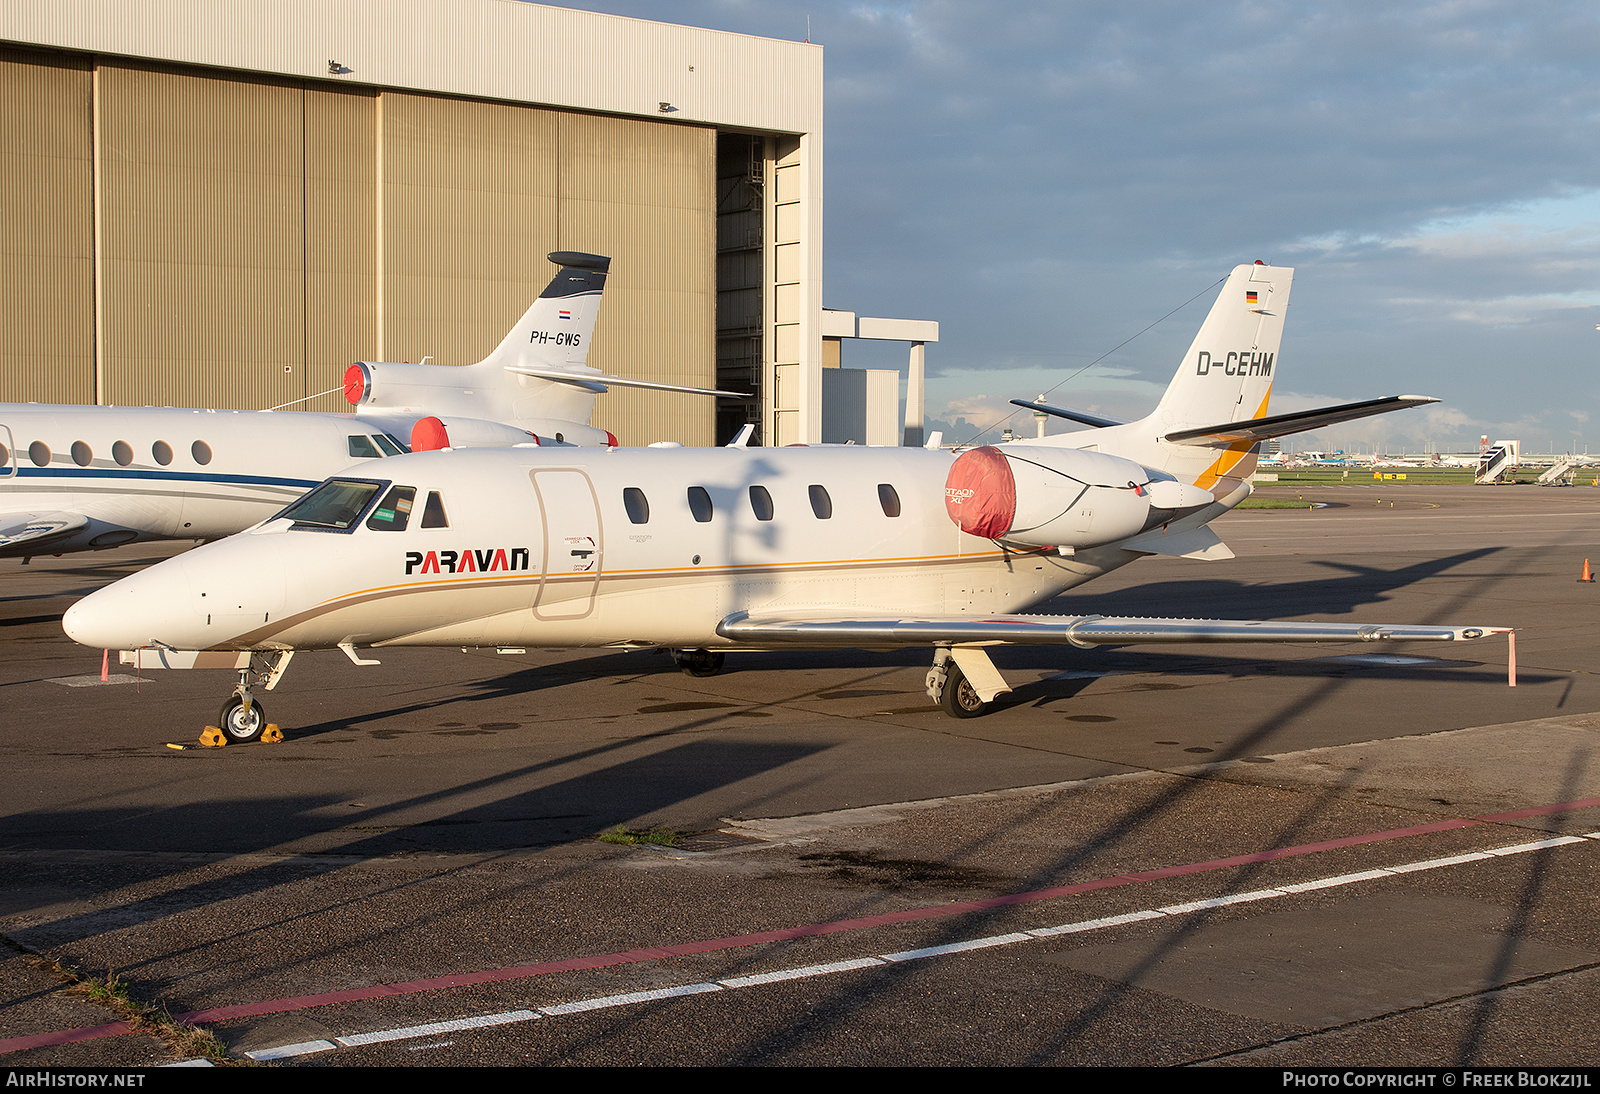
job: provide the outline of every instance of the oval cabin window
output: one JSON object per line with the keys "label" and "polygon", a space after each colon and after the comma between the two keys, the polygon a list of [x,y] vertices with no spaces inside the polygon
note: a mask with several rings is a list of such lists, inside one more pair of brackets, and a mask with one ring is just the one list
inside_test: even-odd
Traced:
{"label": "oval cabin window", "polygon": [[810,501],[815,515],[818,519],[830,519],[833,513],[831,499],[825,486],[813,484],[809,488]]}
{"label": "oval cabin window", "polygon": [[641,489],[633,487],[623,489],[623,499],[626,512],[631,523],[638,525],[649,523],[649,508],[648,499]]}
{"label": "oval cabin window", "polygon": [[29,448],[29,455],[32,462],[39,467],[44,467],[49,464],[51,457],[50,447],[42,441],[34,441]]}
{"label": "oval cabin window", "polygon": [[205,442],[197,439],[191,446],[192,458],[196,464],[203,465],[209,464],[213,457],[212,448]]}
{"label": "oval cabin window", "polygon": [[158,440],[152,444],[152,455],[156,463],[162,466],[166,466],[170,464],[173,458],[173,452],[171,447],[167,442]]}
{"label": "oval cabin window", "polygon": [[704,488],[697,486],[687,488],[687,499],[692,515],[697,522],[710,522],[713,517],[713,506],[708,493]]}
{"label": "oval cabin window", "polygon": [[71,453],[74,463],[81,467],[88,467],[92,461],[93,455],[91,446],[80,440],[74,442],[71,447]]}
{"label": "oval cabin window", "polygon": [[752,510],[757,519],[763,521],[771,521],[774,516],[774,505],[769,492],[764,486],[754,485],[749,488],[749,493]]}
{"label": "oval cabin window", "polygon": [[126,441],[118,440],[113,445],[112,452],[115,462],[120,466],[126,467],[132,464],[133,458],[133,449]]}

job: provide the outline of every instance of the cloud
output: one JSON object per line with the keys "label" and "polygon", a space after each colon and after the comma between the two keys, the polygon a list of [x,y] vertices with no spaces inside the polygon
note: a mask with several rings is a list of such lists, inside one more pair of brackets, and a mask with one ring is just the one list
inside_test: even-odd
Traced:
{"label": "cloud", "polygon": [[1257,258],[1298,267],[1282,360],[1295,386],[1351,399],[1414,390],[1444,395],[1465,417],[1450,444],[1475,443],[1466,422],[1540,422],[1595,408],[1589,376],[1600,350],[1600,82],[1592,77],[1600,43],[1600,14],[1589,4],[1556,0],[1533,9],[1511,0],[1390,5],[1326,2],[1197,4],[1166,0],[1137,4],[959,2],[816,3],[803,9],[775,0],[702,0],[665,7],[625,0],[578,2],[578,7],[798,40],[807,33],[825,48],[826,290],[831,307],[940,320],[942,341],[928,353],[945,402],[978,392],[994,397],[1068,375],[1198,292],[1203,298],[1106,361],[1128,371],[1120,384],[1098,378],[1099,364],[1063,389],[1130,409],[1164,384],[1198,325],[1206,289],[1234,265]]}

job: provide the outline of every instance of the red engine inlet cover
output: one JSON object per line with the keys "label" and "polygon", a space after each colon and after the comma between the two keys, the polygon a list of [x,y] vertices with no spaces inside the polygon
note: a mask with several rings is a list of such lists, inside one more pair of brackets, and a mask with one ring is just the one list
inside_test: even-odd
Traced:
{"label": "red engine inlet cover", "polygon": [[450,442],[445,425],[439,418],[430,416],[418,420],[413,427],[410,440],[410,446],[413,452],[433,451],[449,447]]}
{"label": "red engine inlet cover", "polygon": [[946,508],[951,520],[963,531],[977,537],[993,539],[1003,536],[1012,527],[1016,510],[1016,492],[1015,481],[1006,458],[995,446],[984,446],[964,453],[955,460],[947,476],[945,495]]}
{"label": "red engine inlet cover", "polygon": [[346,371],[343,380],[343,392],[347,402],[353,405],[358,405],[368,392],[368,378],[367,371],[362,364],[357,363],[349,366]]}

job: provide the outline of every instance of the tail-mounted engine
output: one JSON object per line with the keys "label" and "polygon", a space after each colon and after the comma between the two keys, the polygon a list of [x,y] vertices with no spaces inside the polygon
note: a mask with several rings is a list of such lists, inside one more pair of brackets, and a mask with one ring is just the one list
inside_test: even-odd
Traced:
{"label": "tail-mounted engine", "polygon": [[987,446],[965,452],[955,460],[947,476],[945,501],[950,519],[967,534],[1024,546],[1087,548],[1117,542],[1215,502],[1212,493],[1154,472],[1131,460],[1098,452],[1027,445]]}

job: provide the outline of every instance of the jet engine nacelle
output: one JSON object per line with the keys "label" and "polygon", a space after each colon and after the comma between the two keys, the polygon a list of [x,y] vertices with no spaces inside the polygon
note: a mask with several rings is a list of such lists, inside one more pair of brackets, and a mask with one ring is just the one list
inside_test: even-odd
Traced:
{"label": "jet engine nacelle", "polygon": [[344,376],[344,397],[354,406],[406,409],[436,401],[442,392],[454,396],[471,395],[474,377],[470,372],[454,367],[413,363],[360,361],[348,366]]}
{"label": "jet engine nacelle", "polygon": [[1215,501],[1210,492],[1154,473],[1134,461],[1100,452],[1018,445],[1002,448],[987,446],[965,452],[954,461],[946,481],[946,508],[951,519],[967,534],[1026,546],[1087,548],[1118,542]]}
{"label": "jet engine nacelle", "polygon": [[349,366],[344,375],[344,396],[360,416],[391,417],[438,416],[447,427],[450,444],[455,447],[497,447],[532,442],[615,447],[618,440],[607,431],[569,419],[519,416],[507,391],[520,391],[519,381],[498,367],[486,370],[481,366],[444,366],[419,363],[359,361]]}

